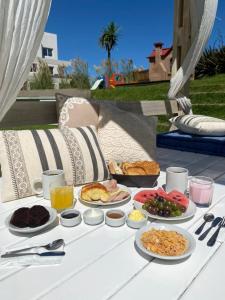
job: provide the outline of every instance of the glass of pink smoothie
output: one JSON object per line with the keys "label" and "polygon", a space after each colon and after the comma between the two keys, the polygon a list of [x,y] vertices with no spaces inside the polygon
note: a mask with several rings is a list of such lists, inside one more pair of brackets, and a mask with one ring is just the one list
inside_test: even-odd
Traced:
{"label": "glass of pink smoothie", "polygon": [[203,176],[197,176],[195,177],[191,177],[189,187],[189,195],[190,199],[194,202],[199,206],[203,207],[207,207],[211,205],[213,194],[214,186],[214,182],[211,178]]}

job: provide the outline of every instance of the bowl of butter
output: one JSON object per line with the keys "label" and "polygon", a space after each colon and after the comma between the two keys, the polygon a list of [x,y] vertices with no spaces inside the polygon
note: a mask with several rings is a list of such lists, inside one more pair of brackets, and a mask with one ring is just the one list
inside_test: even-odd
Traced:
{"label": "bowl of butter", "polygon": [[128,226],[135,229],[138,229],[146,225],[147,221],[147,216],[141,211],[137,209],[135,209],[130,212],[129,212],[127,216],[127,220],[126,221]]}

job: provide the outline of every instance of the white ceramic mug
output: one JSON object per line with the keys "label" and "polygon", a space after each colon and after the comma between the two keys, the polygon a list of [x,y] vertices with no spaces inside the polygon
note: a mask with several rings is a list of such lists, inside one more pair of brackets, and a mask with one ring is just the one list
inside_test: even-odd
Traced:
{"label": "white ceramic mug", "polygon": [[168,167],[166,170],[166,192],[171,192],[172,190],[176,190],[180,192],[185,193],[187,192],[188,184],[188,170],[184,168],[180,167]]}
{"label": "white ceramic mug", "polygon": [[42,179],[38,179],[34,180],[33,185],[33,190],[35,194],[39,195],[43,194],[43,196],[44,198],[49,200],[50,198],[50,185],[53,184],[56,186],[64,186],[65,184],[65,180],[64,171],[62,170],[47,170],[42,173]]}

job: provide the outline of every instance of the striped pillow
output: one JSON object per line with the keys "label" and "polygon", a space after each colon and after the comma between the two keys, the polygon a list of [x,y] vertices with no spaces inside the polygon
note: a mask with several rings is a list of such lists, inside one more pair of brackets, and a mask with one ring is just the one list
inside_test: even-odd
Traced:
{"label": "striped pillow", "polygon": [[174,125],[180,130],[186,133],[205,136],[224,136],[225,134],[225,121],[221,119],[206,116],[200,115],[186,115],[182,116],[178,116],[170,119],[170,122]]}
{"label": "striped pillow", "polygon": [[66,182],[77,185],[95,181],[101,181],[108,178],[108,170],[97,139],[96,130],[94,126],[81,127],[71,129],[65,128],[61,129],[41,130],[5,131],[0,132],[0,161],[2,173],[2,190],[1,201],[4,202],[30,196],[34,194],[32,187],[35,179],[40,179],[43,171],[50,169],[63,169],[65,173]]}

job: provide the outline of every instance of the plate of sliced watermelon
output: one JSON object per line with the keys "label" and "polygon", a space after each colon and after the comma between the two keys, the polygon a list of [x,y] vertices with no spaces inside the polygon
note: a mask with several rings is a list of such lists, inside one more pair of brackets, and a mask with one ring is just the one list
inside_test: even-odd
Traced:
{"label": "plate of sliced watermelon", "polygon": [[196,205],[183,194],[175,190],[171,192],[167,193],[161,188],[156,189],[145,189],[138,192],[134,197],[134,204],[135,208],[143,211],[148,217],[156,219],[165,220],[171,221],[182,220],[190,218],[195,214],[196,210]]}

